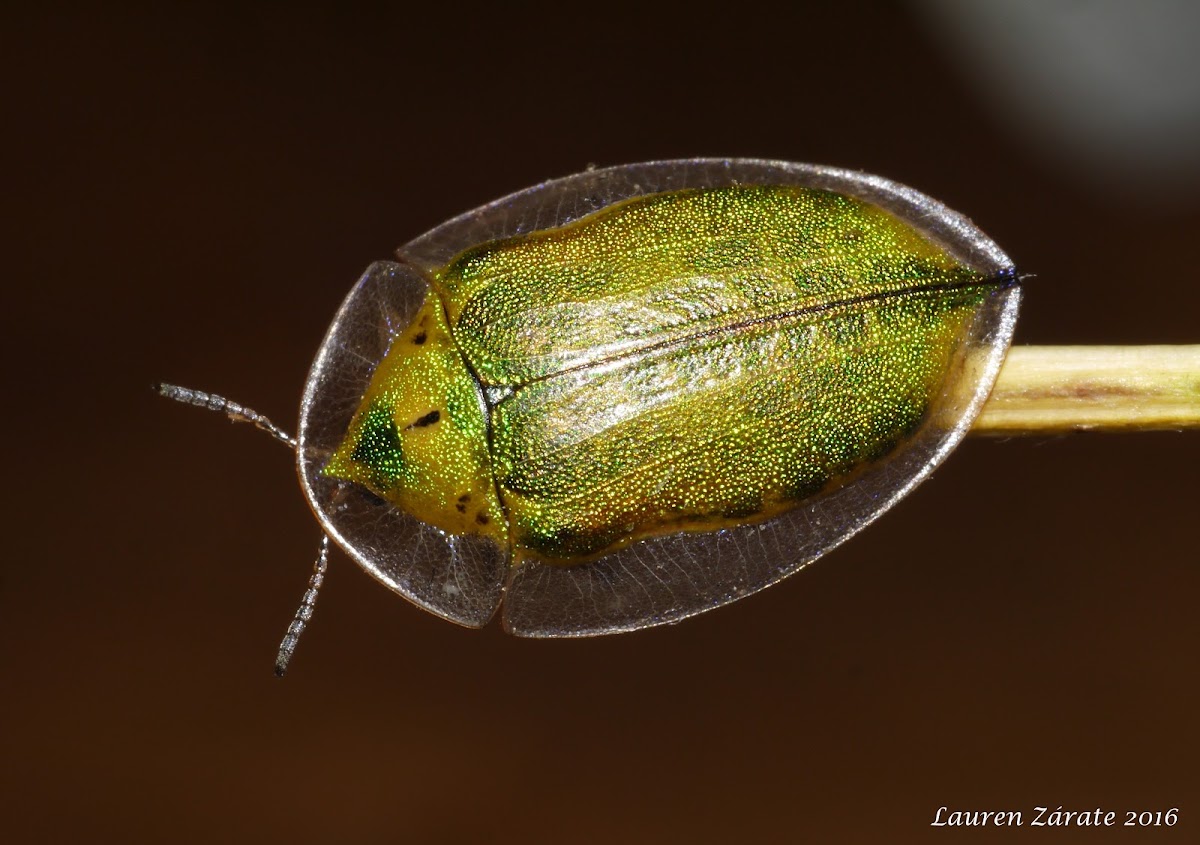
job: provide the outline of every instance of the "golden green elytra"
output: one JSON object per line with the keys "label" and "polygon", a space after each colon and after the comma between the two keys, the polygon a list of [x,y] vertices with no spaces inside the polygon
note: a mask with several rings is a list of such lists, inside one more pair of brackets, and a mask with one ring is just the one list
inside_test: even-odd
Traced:
{"label": "golden green elytra", "polygon": [[965,218],[911,189],[878,177],[832,168],[756,160],[695,159],[596,169],[527,189],[451,220],[397,250],[397,261],[373,263],[343,302],[315,359],[302,400],[296,450],[303,489],[326,534],[372,575],[422,608],[463,625],[481,627],[501,608],[502,623],[513,634],[541,637],[607,634],[677,621],[772,585],[854,534],[923,480],[963,436],[987,397],[1012,335],[1021,293],[1010,260]]}

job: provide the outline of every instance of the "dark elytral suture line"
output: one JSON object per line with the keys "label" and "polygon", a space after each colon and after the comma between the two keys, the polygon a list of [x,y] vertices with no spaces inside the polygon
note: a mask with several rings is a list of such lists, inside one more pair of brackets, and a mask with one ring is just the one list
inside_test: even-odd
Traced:
{"label": "dark elytral suture line", "polygon": [[[850,306],[873,302],[881,302],[910,295],[960,290],[978,287],[994,287],[1006,289],[1020,283],[1026,277],[1018,277],[1012,270],[1005,270],[993,277],[977,280],[930,285],[917,285],[885,292],[857,296],[831,302],[808,306],[779,314],[757,317],[636,348],[604,359],[603,363],[611,363],[633,355],[640,355],[661,350],[726,333],[732,333],[757,326],[783,322],[810,314],[818,314]],[[594,367],[597,362],[588,362],[534,377],[522,382],[518,387],[524,387],[542,381]],[[502,385],[487,385],[498,387]]]}

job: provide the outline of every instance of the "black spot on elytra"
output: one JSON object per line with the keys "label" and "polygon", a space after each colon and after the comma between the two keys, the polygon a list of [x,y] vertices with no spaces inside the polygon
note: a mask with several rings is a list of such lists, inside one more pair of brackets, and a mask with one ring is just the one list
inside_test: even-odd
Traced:
{"label": "black spot on elytra", "polygon": [[747,503],[730,507],[724,511],[723,516],[728,519],[737,520],[747,520],[751,517],[758,515],[762,510],[762,504],[760,500],[758,503]]}
{"label": "black spot on elytra", "polygon": [[377,507],[383,507],[387,506],[388,502],[368,489],[359,487],[358,490],[363,500],[372,506]]}
{"label": "black spot on elytra", "polygon": [[476,522],[481,525],[486,525],[491,521],[487,514],[481,511],[476,516]]}
{"label": "black spot on elytra", "polygon": [[422,345],[426,342],[427,338],[427,333],[424,331],[422,331],[415,336],[414,335],[412,342],[416,345]]}
{"label": "black spot on elytra", "polygon": [[434,410],[426,414],[407,426],[404,430],[409,430],[415,428],[423,428],[437,423],[441,419],[440,411]]}
{"label": "black spot on elytra", "polygon": [[795,479],[784,488],[782,498],[786,500],[797,501],[802,501],[817,494],[824,489],[829,480],[828,475],[821,475],[817,477],[803,477]]}
{"label": "black spot on elytra", "polygon": [[1033,274],[1018,274],[1014,267],[1002,268],[996,275],[994,279],[1006,288],[1030,278],[1034,278]]}
{"label": "black spot on elytra", "polygon": [[522,544],[531,551],[547,558],[566,560],[583,557],[600,552],[622,538],[620,531],[613,529],[574,529],[561,528],[551,531],[535,531],[525,534],[521,539]]}
{"label": "black spot on elytra", "polygon": [[883,459],[895,450],[903,439],[912,436],[922,421],[922,416],[916,415],[906,421],[900,431],[893,435],[884,437],[867,447],[860,458],[866,462],[873,462]]}
{"label": "black spot on elytra", "polygon": [[467,509],[466,505],[460,502],[455,505],[457,511],[461,513],[465,513]]}

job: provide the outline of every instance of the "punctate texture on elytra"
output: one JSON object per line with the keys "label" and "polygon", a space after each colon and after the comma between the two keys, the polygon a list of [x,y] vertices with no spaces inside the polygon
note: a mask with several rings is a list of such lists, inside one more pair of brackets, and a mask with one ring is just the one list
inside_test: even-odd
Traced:
{"label": "punctate texture on elytra", "polygon": [[358,483],[405,512],[451,535],[485,535],[511,549],[512,564],[533,558],[551,564],[580,564],[644,538],[683,532],[705,532],[769,519],[877,464],[922,425],[944,384],[956,346],[990,292],[1011,280],[970,269],[892,214],[863,200],[822,189],[783,184],[686,190],[627,199],[564,226],[471,247],[432,276],[426,301],[377,366],[347,435],[323,474]]}

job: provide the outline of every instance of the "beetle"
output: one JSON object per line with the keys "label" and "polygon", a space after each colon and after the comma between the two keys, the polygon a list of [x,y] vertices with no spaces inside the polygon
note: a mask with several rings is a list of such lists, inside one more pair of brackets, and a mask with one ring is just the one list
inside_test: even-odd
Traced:
{"label": "beetle", "polygon": [[672,623],[752,594],[798,570],[862,529],[922,481],[964,436],[989,393],[1012,337],[1021,289],[1010,259],[966,218],[912,189],[877,176],[829,167],[747,159],[688,159],[595,169],[528,188],[452,219],[370,266],[341,305],[316,355],[303,393],[296,439],[251,410],[210,394],[162,384],[160,393],[254,423],[294,449],[303,491],[324,532],[315,572],[276,662],[281,675],[312,609],[327,563],[330,538],[371,575],[422,608],[464,626],[482,627],[499,611],[504,629],[523,637],[606,635]]}

